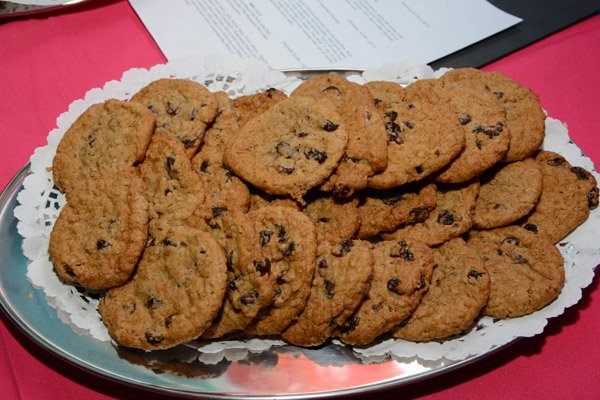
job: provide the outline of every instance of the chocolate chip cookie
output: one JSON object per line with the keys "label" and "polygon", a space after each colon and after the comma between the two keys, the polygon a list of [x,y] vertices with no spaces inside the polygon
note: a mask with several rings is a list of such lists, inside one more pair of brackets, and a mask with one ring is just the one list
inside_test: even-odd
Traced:
{"label": "chocolate chip cookie", "polygon": [[546,236],[551,242],[556,243],[561,240],[587,219],[590,211],[598,206],[598,189],[596,180],[591,173],[580,167],[570,165],[566,159],[557,153],[546,151],[539,151],[535,157],[542,169],[543,177],[542,191],[539,201],[532,212],[522,222],[522,226],[529,231]]}
{"label": "chocolate chip cookie", "polygon": [[334,244],[325,242],[319,245],[315,274],[311,287],[310,296],[304,310],[298,317],[281,335],[284,340],[290,343],[301,346],[316,346],[325,342],[337,328],[344,325],[346,321],[353,313],[361,302],[368,290],[372,274],[373,264],[369,243],[358,240],[347,239]]}
{"label": "chocolate chip cookie", "polygon": [[167,232],[163,241],[152,244],[144,251],[136,272],[132,280],[123,286],[108,291],[99,303],[99,311],[111,337],[118,343],[124,346],[147,350],[164,349],[198,338],[210,324],[217,314],[224,299],[227,275],[225,254],[210,234],[197,229],[184,227],[174,227]]}
{"label": "chocolate chip cookie", "polygon": [[322,191],[333,191],[337,197],[351,196],[355,191],[364,189],[367,185],[367,178],[375,173],[383,170],[387,164],[386,134],[384,124],[380,114],[376,110],[372,96],[365,87],[349,81],[339,75],[327,74],[310,78],[293,91],[292,96],[307,96],[316,99],[327,99],[334,105],[342,120],[342,124],[348,133],[349,140],[347,149],[342,161],[333,175],[323,184]]}
{"label": "chocolate chip cookie", "polygon": [[59,277],[66,281],[90,289],[104,289],[122,285],[129,279],[144,248],[147,238],[148,214],[148,201],[144,184],[132,166],[118,173],[109,173],[97,178],[91,178],[83,181],[70,191],[69,199],[56,221],[51,232],[48,253]]}
{"label": "chocolate chip cookie", "polygon": [[472,249],[467,246],[463,239],[455,238],[443,244],[439,248],[433,249],[435,264],[429,288],[418,307],[407,321],[393,333],[393,337],[413,341],[425,341],[438,340],[459,334],[468,328],[479,315],[481,310],[487,302],[490,290],[490,278],[480,256]]}
{"label": "chocolate chip cookie", "polygon": [[207,126],[213,121],[217,114],[217,102],[210,91],[202,85],[192,80],[180,79],[159,79],[149,84],[134,95],[131,100],[145,105],[156,117],[156,133],[160,133],[177,138],[184,146],[188,158],[192,157],[196,152],[202,141]]}
{"label": "chocolate chip cookie", "polygon": [[361,223],[360,214],[358,208],[358,198],[355,197],[342,199],[326,193],[311,193],[307,199],[307,203],[303,211],[312,220],[316,227],[319,243],[328,242],[337,242],[352,238],[359,228]]}
{"label": "chocolate chip cookie", "polygon": [[475,232],[471,234],[467,241],[468,246],[476,251],[482,258],[491,278],[490,297],[483,311],[485,315],[500,318],[516,317],[529,314],[545,306],[554,300],[559,294],[564,284],[565,275],[563,257],[555,246],[543,236],[535,234],[517,226],[508,226],[495,229]]}
{"label": "chocolate chip cookie", "polygon": [[277,89],[271,88],[264,91],[249,95],[242,96],[237,98],[233,101],[233,105],[234,111],[237,117],[237,121],[240,126],[245,125],[248,121],[264,112],[280,101],[286,99],[288,95]]}
{"label": "chocolate chip cookie", "polygon": [[524,160],[496,166],[480,177],[480,190],[473,216],[474,227],[487,229],[511,224],[529,213],[537,203],[542,192],[542,171],[540,166],[532,157]]}
{"label": "chocolate chip cookie", "polygon": [[322,183],[335,170],[343,155],[349,138],[341,122],[341,117],[329,103],[320,102],[307,97],[295,96],[281,101],[263,113],[246,123],[235,137],[229,142],[224,155],[224,164],[245,181],[270,194],[281,195],[289,195],[298,200],[310,189]]}
{"label": "chocolate chip cookie", "polygon": [[250,334],[257,335],[272,335],[281,333],[303,311],[310,293],[310,286],[314,275],[317,246],[317,238],[314,226],[308,217],[300,212],[288,207],[276,207],[272,206],[260,208],[247,214],[254,223],[264,255],[271,261],[271,272],[275,277],[275,290],[274,301],[271,306],[259,312],[258,316],[244,331]]}
{"label": "chocolate chip cookie", "polygon": [[432,250],[424,244],[411,240],[402,240],[398,241],[384,241],[374,245],[372,251],[374,262],[373,276],[368,294],[356,311],[339,330],[339,338],[345,343],[353,345],[368,345],[379,336],[393,329],[412,314],[420,302],[422,297],[427,291],[430,281],[434,263]]}
{"label": "chocolate chip cookie", "polygon": [[96,178],[106,173],[121,171],[135,165],[143,160],[153,132],[155,123],[154,115],[141,104],[111,99],[103,103],[92,105],[75,121],[65,133],[57,148],[52,167],[53,179],[56,186],[68,196],[68,192],[84,180],[90,178]]}

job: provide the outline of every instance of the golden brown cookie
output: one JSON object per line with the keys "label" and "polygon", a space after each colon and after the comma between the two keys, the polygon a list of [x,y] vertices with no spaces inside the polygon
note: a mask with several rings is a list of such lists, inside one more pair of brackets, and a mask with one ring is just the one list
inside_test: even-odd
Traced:
{"label": "golden brown cookie", "polygon": [[245,125],[248,121],[267,110],[280,101],[286,99],[288,95],[277,89],[271,88],[264,91],[249,95],[238,97],[233,102],[233,108],[235,112],[239,126]]}
{"label": "golden brown cookie", "polygon": [[354,197],[350,198],[339,198],[326,193],[311,193],[307,199],[307,203],[303,211],[312,221],[317,229],[318,241],[320,244],[326,242],[335,243],[352,238],[359,228],[361,223],[358,205],[358,198]]}
{"label": "golden brown cookie", "polygon": [[472,249],[467,246],[463,239],[455,238],[443,244],[438,248],[433,249],[435,264],[429,288],[416,310],[392,335],[397,338],[413,341],[427,341],[443,339],[460,333],[469,328],[487,302],[490,290],[490,278],[480,256]]}
{"label": "golden brown cookie", "polygon": [[155,243],[146,248],[132,280],[125,285],[108,291],[99,303],[99,311],[111,337],[121,345],[145,350],[164,349],[199,337],[210,324],[219,311],[225,294],[226,280],[226,259],[220,247],[211,235],[194,228],[176,227],[168,231],[163,241]]}
{"label": "golden brown cookie", "polygon": [[491,278],[491,289],[489,299],[484,309],[484,315],[500,318],[517,317],[531,313],[545,306],[554,300],[559,294],[564,284],[565,275],[563,257],[555,246],[545,238],[515,225],[488,230],[474,232],[467,240],[468,246],[477,252],[482,258]]}
{"label": "golden brown cookie", "polygon": [[51,232],[48,253],[57,273],[63,280],[90,289],[104,289],[122,285],[129,279],[144,248],[147,240],[148,212],[148,200],[144,184],[134,168],[130,167],[118,173],[110,173],[97,178],[87,179],[71,190],[68,201],[56,221]]}
{"label": "golden brown cookie", "polygon": [[292,96],[307,96],[318,100],[327,99],[332,103],[342,119],[341,123],[349,134],[348,146],[342,161],[333,175],[322,186],[323,191],[333,191],[337,197],[350,197],[355,191],[364,189],[367,185],[367,178],[385,168],[387,163],[386,133],[382,118],[374,106],[372,96],[365,87],[349,81],[339,75],[327,74],[313,77],[305,81],[293,91]]}
{"label": "golden brown cookie", "polygon": [[192,80],[180,79],[159,79],[151,83],[132,96],[131,100],[145,105],[156,117],[156,133],[161,133],[178,139],[183,145],[189,159],[193,156],[202,142],[203,137],[208,125],[213,121],[217,114],[217,102],[211,92],[202,85]]}
{"label": "golden brown cookie", "polygon": [[59,189],[67,194],[84,180],[90,178],[96,178],[106,173],[121,171],[135,165],[143,160],[154,129],[155,119],[153,114],[145,108],[142,104],[111,99],[99,104],[92,105],[75,121],[65,133],[59,144],[53,161],[52,170],[54,182]]}

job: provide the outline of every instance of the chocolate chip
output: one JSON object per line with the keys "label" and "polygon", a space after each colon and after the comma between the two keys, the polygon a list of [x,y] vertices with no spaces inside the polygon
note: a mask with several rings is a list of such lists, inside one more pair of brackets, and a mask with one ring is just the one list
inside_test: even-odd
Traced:
{"label": "chocolate chip", "polygon": [[166,111],[169,115],[173,116],[177,115],[179,111],[179,107],[175,107],[170,101],[167,101],[166,107]]}
{"label": "chocolate chip", "polygon": [[560,157],[556,157],[556,158],[548,160],[545,161],[547,165],[552,166],[562,166],[566,164],[567,164],[567,162],[564,158]]}
{"label": "chocolate chip", "polygon": [[254,290],[246,292],[241,296],[240,296],[239,300],[241,304],[246,305],[254,304],[256,301],[258,297],[258,293]]}
{"label": "chocolate chip", "polygon": [[371,306],[373,311],[377,311],[376,312],[381,310],[382,308],[383,310],[383,304],[381,303],[376,303]]}
{"label": "chocolate chip", "polygon": [[213,218],[216,218],[223,214],[223,213],[227,211],[227,208],[225,207],[212,207],[211,212],[212,210]]}
{"label": "chocolate chip", "polygon": [[228,291],[233,291],[237,290],[237,286],[234,280],[232,280],[227,283],[227,287]]}
{"label": "chocolate chip", "polygon": [[281,173],[292,174],[295,170],[295,168],[293,167],[278,166],[277,169],[278,172]]}
{"label": "chocolate chip", "polygon": [[588,202],[588,207],[592,210],[598,207],[599,203],[599,187],[595,187],[589,191],[588,194],[587,198]]}
{"label": "chocolate chip", "polygon": [[188,149],[192,147],[196,142],[196,138],[191,138],[193,139],[187,138],[180,138],[180,140],[183,144],[185,149]]}
{"label": "chocolate chip", "polygon": [[259,272],[261,276],[263,276],[271,271],[271,263],[269,258],[265,258],[263,262],[254,260],[255,269]]}
{"label": "chocolate chip", "polygon": [[398,292],[398,288],[401,282],[400,279],[399,279],[395,277],[395,278],[390,279],[387,283],[387,289],[394,292]]}
{"label": "chocolate chip", "polygon": [[425,208],[421,207],[417,207],[410,210],[409,215],[409,223],[414,223],[421,222],[428,218],[429,214],[429,210]]}
{"label": "chocolate chip", "polygon": [[353,245],[354,244],[352,239],[347,239],[340,242],[340,243],[337,250],[332,251],[332,255],[337,256],[335,257],[340,257],[344,256],[350,252]]}
{"label": "chocolate chip", "polygon": [[473,278],[479,280],[483,275],[484,274],[480,272],[475,270],[470,270],[467,275],[468,278]]}
{"label": "chocolate chip", "polygon": [[319,268],[323,269],[327,268],[328,264],[327,260],[326,258],[322,258],[319,263],[318,266]]}
{"label": "chocolate chip", "polygon": [[348,333],[356,329],[359,324],[360,320],[360,318],[355,316],[353,316],[349,318],[341,329],[342,334]]}
{"label": "chocolate chip", "polygon": [[90,148],[93,147],[94,144],[96,140],[96,138],[94,138],[88,142],[88,145]]}
{"label": "chocolate chip", "polygon": [[577,179],[582,180],[589,180],[590,176],[589,172],[588,172],[584,169],[580,167],[571,167],[570,171],[574,173],[577,177]]}
{"label": "chocolate chip", "polygon": [[492,93],[498,98],[496,99],[500,99],[503,98],[504,94],[504,92],[500,91],[497,91],[495,92]]}
{"label": "chocolate chip", "polygon": [[294,133],[295,135],[296,136],[302,138],[308,136],[308,133],[303,131]]}
{"label": "chocolate chip", "polygon": [[519,246],[520,244],[520,240],[517,238],[513,236],[509,236],[502,240],[501,244],[506,243],[516,246]]}
{"label": "chocolate chip", "polygon": [[259,232],[260,242],[261,246],[264,246],[269,243],[270,240],[273,232],[269,230],[264,230]]}
{"label": "chocolate chip", "polygon": [[310,148],[310,149],[304,151],[304,154],[307,159],[312,159],[316,160],[319,164],[321,164],[327,160],[327,154],[325,151],[321,151]]}
{"label": "chocolate chip", "polygon": [[278,230],[278,239],[279,243],[282,243],[288,240],[287,233],[285,225],[281,224],[275,224],[275,225]]}
{"label": "chocolate chip", "polygon": [[283,255],[287,257],[291,256],[293,252],[295,249],[295,242],[292,241],[285,250],[284,249]]}
{"label": "chocolate chip", "polygon": [[404,195],[402,194],[398,194],[393,196],[381,198],[381,200],[385,205],[390,206],[394,206],[401,201],[404,200]]}
{"label": "chocolate chip", "polygon": [[166,161],[166,167],[168,171],[172,170],[172,168],[175,162],[175,159],[171,156],[167,156]]}
{"label": "chocolate chip", "polygon": [[475,143],[477,148],[480,150],[483,148],[483,143],[480,139],[476,139],[476,142]]}
{"label": "chocolate chip", "polygon": [[318,222],[327,223],[331,220],[330,219],[326,217],[322,217],[318,219]]}
{"label": "chocolate chip", "polygon": [[209,162],[207,160],[203,160],[200,166],[200,171],[202,172],[206,172],[209,165]]}
{"label": "chocolate chip", "polygon": [[110,243],[106,241],[101,239],[102,240],[98,240],[96,244],[96,249],[99,250],[104,249],[110,247],[111,247],[111,245]]}
{"label": "chocolate chip", "polygon": [[172,323],[174,316],[175,315],[171,315],[166,318],[165,317],[164,323],[166,328],[169,328]]}
{"label": "chocolate chip", "polygon": [[414,123],[412,121],[408,120],[404,122],[405,126],[410,129],[413,129],[414,127]]}
{"label": "chocolate chip", "polygon": [[374,105],[376,106],[380,105],[383,101],[382,100],[378,98],[374,98]]}
{"label": "chocolate chip", "polygon": [[196,108],[192,108],[191,113],[190,111],[190,115],[189,117],[190,121],[194,121],[197,114],[197,112]]}
{"label": "chocolate chip", "polygon": [[149,298],[146,303],[145,306],[150,309],[155,309],[159,307],[163,304],[162,300],[159,299],[153,296]]}
{"label": "chocolate chip", "polygon": [[411,103],[412,104],[408,104],[407,106],[407,109],[415,109],[416,107],[416,105],[415,105]]}
{"label": "chocolate chip", "polygon": [[276,279],[276,283],[279,285],[285,284],[287,282],[284,277],[283,274],[280,274]]}
{"label": "chocolate chip", "polygon": [[427,286],[427,281],[423,275],[421,275],[419,279],[419,282],[415,290],[417,291],[421,290]]}
{"label": "chocolate chip", "polygon": [[234,270],[233,255],[233,251],[231,251],[227,253],[226,258],[226,266],[228,271],[233,272]]}
{"label": "chocolate chip", "polygon": [[390,112],[385,112],[385,114],[384,115],[392,122],[396,120],[398,115],[397,112],[393,111],[388,111]]}
{"label": "chocolate chip", "polygon": [[162,243],[162,244],[166,246],[177,247],[175,243],[171,242],[169,238],[165,238]]}
{"label": "chocolate chip", "polygon": [[145,335],[146,340],[149,344],[154,345],[160,344],[164,339],[164,336],[159,334],[157,334],[150,332],[146,332]]}
{"label": "chocolate chip", "polygon": [[437,218],[438,223],[440,223],[444,225],[451,225],[455,224],[456,220],[455,213],[454,215],[453,211],[447,210],[445,210],[439,214]]}
{"label": "chocolate chip", "polygon": [[323,127],[324,130],[328,132],[332,132],[336,130],[339,126],[339,125],[334,123],[329,120],[327,120]]}
{"label": "chocolate chip", "polygon": [[324,280],[325,288],[325,294],[327,298],[331,299],[334,295],[335,284],[331,281],[326,279]]}
{"label": "chocolate chip", "polygon": [[425,171],[424,170],[423,166],[420,165],[415,167],[415,171],[419,174],[421,174]]}
{"label": "chocolate chip", "polygon": [[538,229],[537,225],[536,225],[532,223],[528,223],[523,226],[524,230],[525,229],[536,234],[538,233]]}
{"label": "chocolate chip", "polygon": [[464,116],[459,118],[459,121],[461,125],[465,125],[471,122],[471,116],[467,114],[467,115]]}
{"label": "chocolate chip", "polygon": [[392,248],[390,252],[390,256],[395,258],[399,258],[399,257],[404,259],[407,261],[413,261],[414,259],[414,254],[411,252],[409,247],[407,243],[403,240],[401,240]]}

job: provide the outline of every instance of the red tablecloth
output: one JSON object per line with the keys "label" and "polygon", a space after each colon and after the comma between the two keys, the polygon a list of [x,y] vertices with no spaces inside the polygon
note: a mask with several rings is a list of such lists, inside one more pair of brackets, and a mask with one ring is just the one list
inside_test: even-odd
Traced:
{"label": "red tablecloth", "polygon": [[[26,163],[36,147],[45,144],[47,133],[55,127],[56,118],[73,100],[83,97],[86,91],[107,81],[120,78],[123,72],[133,67],[148,67],[166,60],[127,2],[110,0],[94,2],[59,12],[0,22],[0,189]],[[597,279],[584,293],[580,303],[549,323],[543,335],[521,340],[508,348],[477,363],[436,378],[377,394],[382,399],[413,398],[442,399],[508,398],[513,399],[537,398],[600,399],[600,381],[597,377],[600,364],[600,295]],[[504,72],[538,93],[548,114],[567,123],[572,138],[596,163],[600,163],[600,15],[596,15],[488,66],[484,69]],[[68,364],[35,345],[2,314],[0,330],[0,398],[55,399],[160,398],[145,392],[99,378]]]}

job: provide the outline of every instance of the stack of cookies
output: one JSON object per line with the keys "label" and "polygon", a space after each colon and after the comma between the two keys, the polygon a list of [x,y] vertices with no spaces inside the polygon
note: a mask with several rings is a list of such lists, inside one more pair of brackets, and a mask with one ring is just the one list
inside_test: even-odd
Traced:
{"label": "stack of cookies", "polygon": [[249,337],[278,337],[298,346],[317,346],[334,337],[350,345],[366,346],[383,335],[414,341],[442,340],[463,333],[480,315],[507,318],[529,314],[549,304],[560,294],[565,278],[562,256],[554,245],[583,222],[598,204],[596,181],[588,171],[568,163],[561,155],[539,149],[544,138],[545,116],[537,96],[505,75],[459,68],[436,80],[420,80],[405,88],[393,82],[370,82],[362,86],[335,75],[321,75],[305,81],[288,96],[276,88],[231,100],[225,92],[212,93],[194,81],[164,78],[148,85],[127,101],[112,100],[89,107],[64,135],[53,162],[54,183],[66,194],[67,202],[55,224],[50,238],[49,255],[59,277],[65,282],[100,292],[99,312],[111,336],[119,345],[147,350],[164,349],[195,339],[210,340],[243,334]]}

